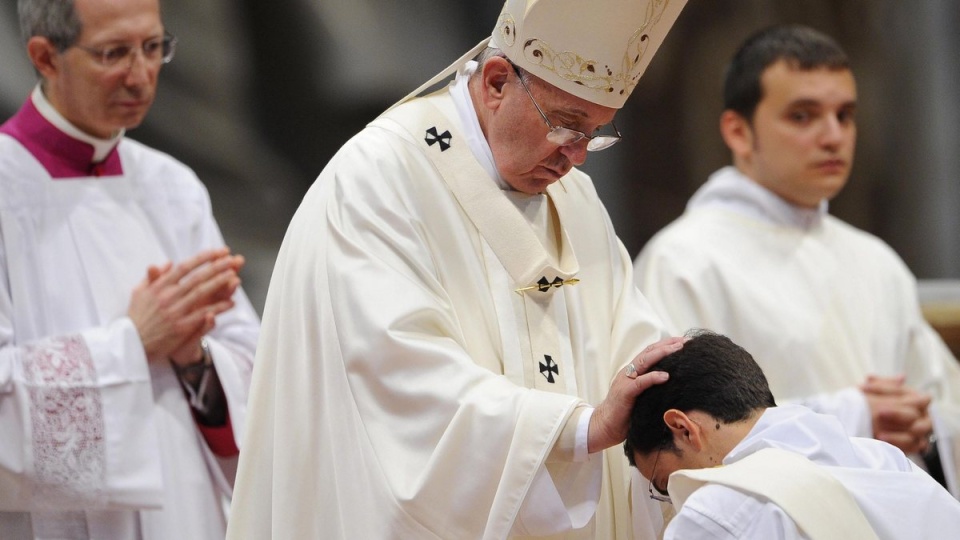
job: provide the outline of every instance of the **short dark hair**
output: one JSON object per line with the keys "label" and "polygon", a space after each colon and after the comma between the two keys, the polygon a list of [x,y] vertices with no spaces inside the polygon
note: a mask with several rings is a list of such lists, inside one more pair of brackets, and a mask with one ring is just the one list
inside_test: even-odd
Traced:
{"label": "short dark hair", "polygon": [[669,374],[668,381],[645,390],[636,400],[631,413],[631,420],[624,448],[631,465],[635,465],[633,453],[647,454],[659,448],[675,449],[672,436],[663,421],[664,413],[671,408],[686,412],[696,410],[704,412],[725,423],[730,423],[748,419],[756,410],[776,406],[766,378],[759,366],[748,352],[725,336],[704,330],[695,330],[686,334],[691,337],[682,348],[659,361],[650,371],[663,371]]}
{"label": "short dark hair", "polygon": [[779,25],[764,29],[750,36],[740,47],[727,67],[724,84],[724,109],[734,111],[751,123],[754,113],[763,96],[761,77],[766,69],[780,60],[785,60],[794,68],[806,71],[822,68],[833,70],[850,70],[849,59],[837,42],[830,37],[809,27],[798,25]]}

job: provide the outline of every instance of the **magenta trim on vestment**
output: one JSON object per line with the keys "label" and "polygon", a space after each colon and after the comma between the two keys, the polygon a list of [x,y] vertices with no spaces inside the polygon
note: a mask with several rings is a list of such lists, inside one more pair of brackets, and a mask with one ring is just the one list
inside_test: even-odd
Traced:
{"label": "magenta trim on vestment", "polygon": [[95,164],[91,163],[95,148],[88,143],[75,139],[64,133],[42,116],[29,97],[23,107],[12,117],[0,127],[0,133],[5,133],[18,141],[39,161],[54,179],[108,176],[118,176],[123,174],[122,164],[117,149],[119,145],[115,146],[103,161]]}

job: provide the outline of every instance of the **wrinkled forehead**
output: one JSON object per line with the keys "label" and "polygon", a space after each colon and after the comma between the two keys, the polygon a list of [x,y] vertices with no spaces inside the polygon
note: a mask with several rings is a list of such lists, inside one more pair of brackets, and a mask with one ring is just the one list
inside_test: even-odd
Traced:
{"label": "wrinkled forehead", "polygon": [[599,105],[571,94],[536,77],[531,75],[531,91],[535,93],[538,103],[548,113],[562,113],[570,117],[579,119],[586,123],[595,123],[600,126],[610,123],[614,118],[619,109]]}

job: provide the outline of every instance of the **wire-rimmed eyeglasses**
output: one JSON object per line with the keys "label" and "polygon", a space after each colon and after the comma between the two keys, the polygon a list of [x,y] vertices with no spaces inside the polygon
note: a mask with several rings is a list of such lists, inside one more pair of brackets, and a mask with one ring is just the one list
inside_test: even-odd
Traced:
{"label": "wire-rimmed eyeglasses", "polygon": [[584,139],[588,140],[587,151],[598,151],[606,149],[620,141],[622,136],[613,122],[610,123],[616,135],[603,134],[591,136],[580,131],[552,124],[532,95],[524,80],[520,68],[511,62],[511,65],[516,73],[521,84],[534,105],[548,127],[549,131],[546,137],[552,143],[561,146],[574,144]]}
{"label": "wire-rimmed eyeglasses", "polygon": [[173,59],[178,38],[166,32],[163,37],[155,38],[144,42],[139,47],[132,44],[116,44],[103,47],[88,47],[76,44],[71,46],[89,53],[104,67],[112,68],[121,65],[124,60],[129,60],[129,65],[132,66],[138,49],[141,51],[146,62],[156,64],[167,64]]}
{"label": "wire-rimmed eyeglasses", "polygon": [[650,478],[648,480],[648,492],[651,499],[661,502],[672,503],[671,498],[667,495],[661,494],[660,490],[655,488],[653,481],[660,455],[663,449],[663,445],[661,445],[658,450],[655,459],[653,467],[650,474]]}

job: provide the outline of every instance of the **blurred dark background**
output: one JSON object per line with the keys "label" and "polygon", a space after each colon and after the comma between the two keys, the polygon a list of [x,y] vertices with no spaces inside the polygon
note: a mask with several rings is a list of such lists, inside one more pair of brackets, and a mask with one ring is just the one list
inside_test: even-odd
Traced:
{"label": "blurred dark background", "polygon": [[[592,157],[584,168],[592,174],[626,248],[635,256],[650,236],[682,212],[685,202],[710,172],[728,163],[729,156],[717,132],[722,72],[735,47],[750,33],[771,23],[790,22],[808,24],[835,37],[851,56],[860,98],[857,158],[850,184],[831,205],[832,213],[884,239],[896,249],[919,278],[960,279],[960,5],[959,0],[691,0],[617,120],[625,137],[620,145]],[[385,108],[443,68],[490,33],[503,1],[421,0],[162,0],[165,24],[179,39],[176,59],[162,70],[159,97],[146,122],[128,135],[170,153],[194,168],[207,185],[227,243],[249,258],[244,283],[257,308],[261,309],[274,259],[289,220],[303,194],[338,147]],[[6,119],[21,105],[36,81],[19,37],[15,1],[0,5],[0,119]]]}

